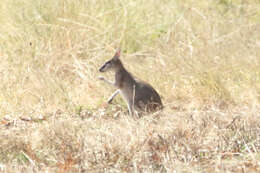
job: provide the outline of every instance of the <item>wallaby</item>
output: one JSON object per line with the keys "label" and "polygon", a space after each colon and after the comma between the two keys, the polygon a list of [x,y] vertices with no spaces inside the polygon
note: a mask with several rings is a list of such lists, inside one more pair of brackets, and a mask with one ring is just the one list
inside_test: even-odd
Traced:
{"label": "wallaby", "polygon": [[162,109],[163,107],[160,96],[159,95],[156,91],[151,85],[147,83],[134,78],[124,67],[120,59],[119,60],[120,54],[120,49],[118,49],[112,59],[106,62],[99,70],[101,72],[106,72],[112,69],[115,73],[115,82],[112,82],[107,80],[103,77],[99,77],[99,79],[104,81],[109,84],[112,85],[118,89],[111,95],[112,96],[108,99],[108,103],[111,103],[114,97],[119,93],[120,93],[127,104],[130,115],[132,115],[135,113],[153,112],[157,110]]}

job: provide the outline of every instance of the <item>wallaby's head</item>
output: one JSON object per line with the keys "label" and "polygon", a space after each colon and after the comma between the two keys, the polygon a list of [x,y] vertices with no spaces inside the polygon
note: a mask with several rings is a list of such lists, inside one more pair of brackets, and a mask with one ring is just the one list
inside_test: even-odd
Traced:
{"label": "wallaby's head", "polygon": [[120,49],[118,49],[112,59],[111,59],[104,64],[99,70],[101,72],[106,72],[112,70],[116,70],[122,67],[122,64],[119,58],[120,56]]}

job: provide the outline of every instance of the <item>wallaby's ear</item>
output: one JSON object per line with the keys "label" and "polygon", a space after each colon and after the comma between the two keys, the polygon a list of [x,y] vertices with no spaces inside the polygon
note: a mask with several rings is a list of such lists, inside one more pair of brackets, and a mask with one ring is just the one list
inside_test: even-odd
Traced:
{"label": "wallaby's ear", "polygon": [[120,56],[121,50],[119,47],[116,51],[116,52],[114,56],[114,58],[117,58],[117,60]]}

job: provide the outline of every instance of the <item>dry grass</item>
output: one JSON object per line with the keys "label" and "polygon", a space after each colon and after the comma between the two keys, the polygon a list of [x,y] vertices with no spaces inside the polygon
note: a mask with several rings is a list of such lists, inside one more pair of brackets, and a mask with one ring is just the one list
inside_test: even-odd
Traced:
{"label": "dry grass", "polygon": [[[27,1],[3,0],[0,5],[0,81],[0,172],[174,172],[260,172],[260,166],[260,6],[260,2],[256,0],[243,1],[227,0],[212,1],[204,0],[198,2],[189,0],[179,1],[135,0],[129,2],[125,0],[115,1],[104,0],[100,1],[81,0],[77,1],[60,0],[54,1]],[[104,104],[113,89],[97,80],[99,74],[97,70],[102,63],[113,55],[114,49],[120,45],[123,50],[122,60],[129,71],[152,84],[162,96],[165,107],[163,111],[136,120],[128,116],[124,102],[118,97],[113,105]]]}

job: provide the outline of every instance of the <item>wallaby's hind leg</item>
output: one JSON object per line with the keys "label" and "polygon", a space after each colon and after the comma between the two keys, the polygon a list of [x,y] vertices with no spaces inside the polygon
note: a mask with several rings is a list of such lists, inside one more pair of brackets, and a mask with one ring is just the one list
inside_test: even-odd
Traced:
{"label": "wallaby's hind leg", "polygon": [[132,117],[136,118],[140,117],[139,113],[138,112],[134,107],[133,103],[129,103],[127,104],[129,113]]}
{"label": "wallaby's hind leg", "polygon": [[107,102],[108,103],[110,104],[113,100],[116,95],[119,95],[117,94],[121,91],[120,90],[116,90],[109,98]]}

